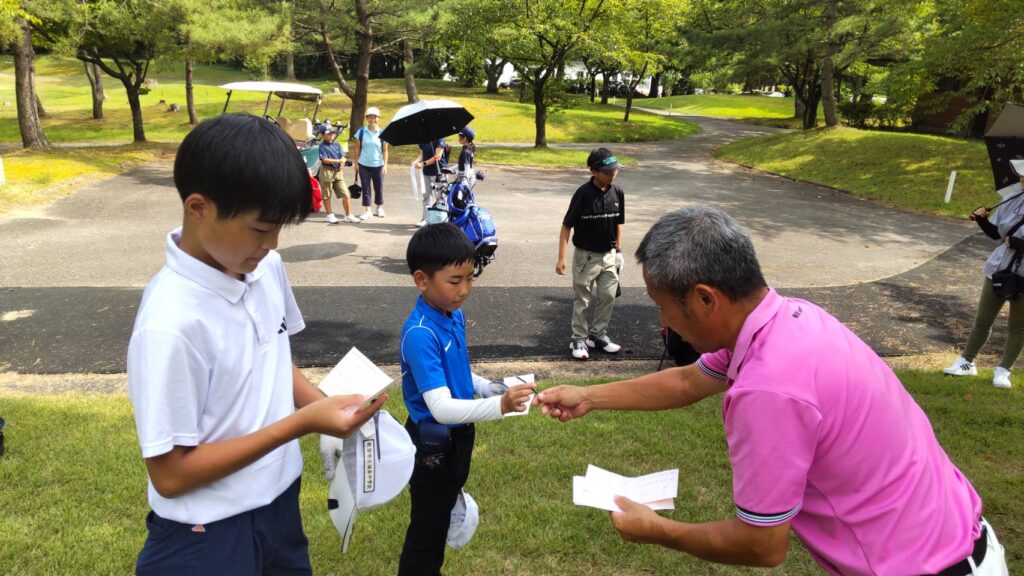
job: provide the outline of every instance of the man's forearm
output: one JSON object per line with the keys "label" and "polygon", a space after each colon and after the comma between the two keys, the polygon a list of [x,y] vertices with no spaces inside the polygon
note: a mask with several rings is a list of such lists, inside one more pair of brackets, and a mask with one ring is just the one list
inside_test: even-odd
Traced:
{"label": "man's forearm", "polygon": [[723,392],[727,387],[726,382],[713,379],[703,373],[693,365],[668,369],[632,379],[587,387],[584,392],[594,409],[629,410],[643,410],[648,411],[672,409],[689,405],[699,401],[708,396]]}
{"label": "man's forearm", "polygon": [[788,550],[789,534],[789,524],[771,527],[756,527],[748,525],[735,518],[700,524],[686,524],[659,517],[660,521],[655,526],[651,535],[653,543],[684,552],[707,561],[725,564],[764,567],[777,566],[784,561]]}

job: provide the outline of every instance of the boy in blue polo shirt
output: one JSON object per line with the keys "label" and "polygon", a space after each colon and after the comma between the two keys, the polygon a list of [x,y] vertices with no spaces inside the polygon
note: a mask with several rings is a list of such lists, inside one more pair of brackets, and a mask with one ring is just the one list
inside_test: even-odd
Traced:
{"label": "boy in blue polo shirt", "polygon": [[299,478],[303,469],[298,437],[316,432],[344,437],[363,424],[383,403],[382,397],[363,410],[355,409],[365,399],[354,395],[325,398],[298,370],[291,359],[289,336],[305,328],[276,247],[282,226],[302,221],[312,210],[312,190],[305,164],[284,131],[265,119],[246,114],[229,114],[201,122],[184,139],[175,159],[174,180],[183,204],[183,224],[165,238],[166,264],[145,289],[128,348],[128,389],[148,478],[148,536],[136,563],[136,575],[194,574],[209,575],[312,574],[299,511]]}
{"label": "boy in blue polo shirt", "polygon": [[507,413],[524,411],[535,384],[506,386],[472,375],[466,343],[464,315],[460,308],[472,289],[475,249],[464,233],[450,222],[420,228],[412,237],[407,248],[408,265],[420,295],[402,330],[400,349],[403,395],[409,414],[406,427],[417,446],[416,462],[410,484],[411,506],[410,521],[399,565],[399,576],[438,576],[443,564],[451,511],[468,477],[475,433],[473,422],[500,419]]}

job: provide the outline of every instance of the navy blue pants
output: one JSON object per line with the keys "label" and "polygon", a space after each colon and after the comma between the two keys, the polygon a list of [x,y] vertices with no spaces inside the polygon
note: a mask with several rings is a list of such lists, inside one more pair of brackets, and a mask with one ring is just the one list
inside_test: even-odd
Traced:
{"label": "navy blue pants", "polygon": [[241,575],[312,575],[308,552],[308,541],[302,528],[299,504],[300,479],[297,479],[289,488],[268,505],[205,525],[184,524],[163,518],[150,511],[146,520],[149,533],[136,565],[136,574],[140,576],[214,575],[218,576]]}
{"label": "navy blue pants", "polygon": [[363,187],[362,200],[362,205],[368,208],[371,204],[370,189],[372,184],[374,192],[374,204],[379,206],[383,205],[383,178],[382,171],[383,167],[369,167],[359,164],[358,167],[360,181]]}
{"label": "navy blue pants", "polygon": [[[462,488],[468,479],[475,436],[474,426],[470,424],[451,428],[451,446],[441,459],[429,465],[424,463],[418,453],[410,483],[410,494],[411,498],[410,521],[399,563],[398,576],[440,576],[444,560],[445,550],[452,509]],[[410,419],[406,423],[407,430],[415,440],[416,426]]]}

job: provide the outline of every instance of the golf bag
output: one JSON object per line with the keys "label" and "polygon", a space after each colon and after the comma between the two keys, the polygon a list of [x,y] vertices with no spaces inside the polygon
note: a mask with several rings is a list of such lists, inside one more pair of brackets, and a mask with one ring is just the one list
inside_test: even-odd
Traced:
{"label": "golf bag", "polygon": [[490,214],[484,207],[475,204],[475,197],[466,177],[460,177],[448,187],[447,202],[449,221],[463,230],[475,247],[475,271],[474,275],[479,276],[485,266],[491,262],[494,258],[498,243],[495,226]]}

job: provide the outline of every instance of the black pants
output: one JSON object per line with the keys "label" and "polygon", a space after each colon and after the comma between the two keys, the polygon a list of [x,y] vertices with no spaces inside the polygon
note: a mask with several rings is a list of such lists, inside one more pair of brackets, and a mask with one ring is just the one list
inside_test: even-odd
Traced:
{"label": "black pants", "polygon": [[[434,468],[424,464],[424,459],[430,457],[418,454],[410,484],[411,508],[409,525],[399,564],[398,576],[441,576],[451,511],[469,475],[475,432],[473,424],[451,428],[452,445]],[[416,436],[416,425],[410,419],[404,424],[415,442]]]}
{"label": "black pants", "polygon": [[373,199],[375,204],[379,206],[383,205],[383,182],[382,167],[369,167],[359,164],[358,166],[359,178],[363,185],[362,205],[368,208],[371,204],[371,198],[370,194],[372,185],[374,195]]}

